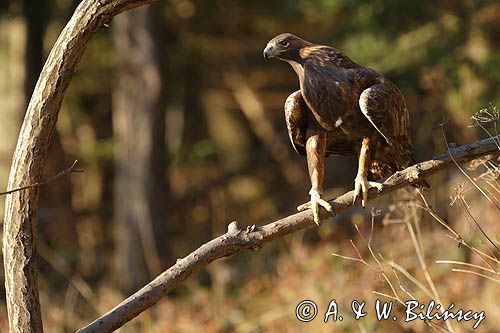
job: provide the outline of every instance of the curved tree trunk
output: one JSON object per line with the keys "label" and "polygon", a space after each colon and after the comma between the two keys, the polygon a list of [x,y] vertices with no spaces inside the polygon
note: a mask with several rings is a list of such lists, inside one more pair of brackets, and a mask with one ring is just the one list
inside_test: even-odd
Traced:
{"label": "curved tree trunk", "polygon": [[[113,16],[132,8],[151,2],[151,0],[104,0],[98,1],[86,0],[80,3],[73,16],[61,33],[52,50],[43,69],[30,101],[20,133],[13,159],[9,179],[8,190],[37,182],[41,176],[47,155],[48,148],[63,97],[77,65],[91,37],[99,27],[110,22]],[[38,197],[38,188],[31,188],[24,191],[15,192],[6,196],[3,242],[6,296],[9,321],[9,332],[43,332],[38,292],[36,249],[37,220],[36,213]]]}

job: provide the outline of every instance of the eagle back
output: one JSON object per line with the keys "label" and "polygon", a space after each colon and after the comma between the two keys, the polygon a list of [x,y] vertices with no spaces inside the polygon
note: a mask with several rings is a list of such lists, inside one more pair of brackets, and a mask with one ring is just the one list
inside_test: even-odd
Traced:
{"label": "eagle back", "polygon": [[301,80],[301,90],[305,100],[320,125],[327,130],[332,130],[335,126],[335,122],[348,110],[354,110],[357,106],[357,100],[360,93],[356,76],[357,71],[362,67],[353,62],[352,60],[334,48],[326,46],[313,46],[302,49],[300,53],[304,60],[303,66],[304,70],[304,74]]}

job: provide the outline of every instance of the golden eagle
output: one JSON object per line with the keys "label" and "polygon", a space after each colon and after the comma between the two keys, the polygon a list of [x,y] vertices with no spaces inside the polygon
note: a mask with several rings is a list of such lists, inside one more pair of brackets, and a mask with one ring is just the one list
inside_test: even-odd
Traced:
{"label": "golden eagle", "polygon": [[[310,192],[311,201],[298,207],[298,211],[312,208],[315,223],[319,225],[319,205],[334,214],[331,205],[321,198],[324,173],[324,158],[330,154],[359,156],[358,170],[354,186],[355,193],[353,205],[360,194],[364,208],[369,188],[375,187],[380,191],[382,184],[373,181],[386,177],[415,163],[409,133],[409,116],[404,97],[397,87],[381,74],[372,69],[359,65],[335,48],[311,43],[289,33],[283,33],[273,38],[262,52],[266,59],[274,57],[289,63],[299,77],[300,89],[289,96],[285,103],[285,118],[291,142],[298,154],[307,156],[308,168],[312,186]],[[424,181],[416,186],[429,187]]]}

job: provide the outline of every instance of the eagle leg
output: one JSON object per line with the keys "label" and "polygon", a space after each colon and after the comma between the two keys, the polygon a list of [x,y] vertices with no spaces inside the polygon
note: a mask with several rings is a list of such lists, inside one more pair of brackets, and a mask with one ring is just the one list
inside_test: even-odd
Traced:
{"label": "eagle leg", "polygon": [[362,142],[359,157],[358,172],[355,181],[353,202],[353,206],[361,193],[362,199],[361,203],[364,209],[368,198],[368,192],[370,188],[377,188],[377,190],[381,192],[383,184],[371,181],[368,181],[367,177],[368,171],[371,165],[371,157],[372,153],[370,148],[371,140],[367,137],[365,137]]}
{"label": "eagle leg", "polygon": [[323,192],[324,166],[324,162],[326,146],[326,133],[320,130],[316,130],[309,134],[306,144],[306,148],[308,167],[312,188],[309,192],[311,201],[297,207],[298,212],[308,209],[312,209],[315,223],[319,226],[321,224],[321,220],[319,216],[319,206],[321,206],[333,215],[335,214],[331,205],[320,197]]}

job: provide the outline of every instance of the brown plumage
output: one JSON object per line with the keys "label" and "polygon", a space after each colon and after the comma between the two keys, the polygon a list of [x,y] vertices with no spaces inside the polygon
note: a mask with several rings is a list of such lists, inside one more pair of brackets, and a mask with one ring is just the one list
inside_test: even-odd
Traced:
{"label": "brown plumage", "polygon": [[[415,163],[409,133],[409,117],[404,97],[396,86],[382,75],[374,70],[357,64],[338,50],[332,47],[314,44],[288,33],[277,35],[268,43],[264,51],[264,58],[275,57],[290,64],[298,76],[300,89],[289,96],[285,103],[285,117],[291,142],[298,154],[307,156],[309,172],[312,185],[311,192],[311,202],[300,206],[299,209],[313,208],[315,223],[319,223],[318,204],[333,212],[330,205],[321,199],[323,178],[324,158],[330,154],[359,156],[358,173],[355,180],[356,197],[361,194],[363,207],[367,198],[367,193],[370,187],[380,188],[380,184],[368,181],[382,179]],[[422,182],[417,186],[428,187],[428,183]]]}

